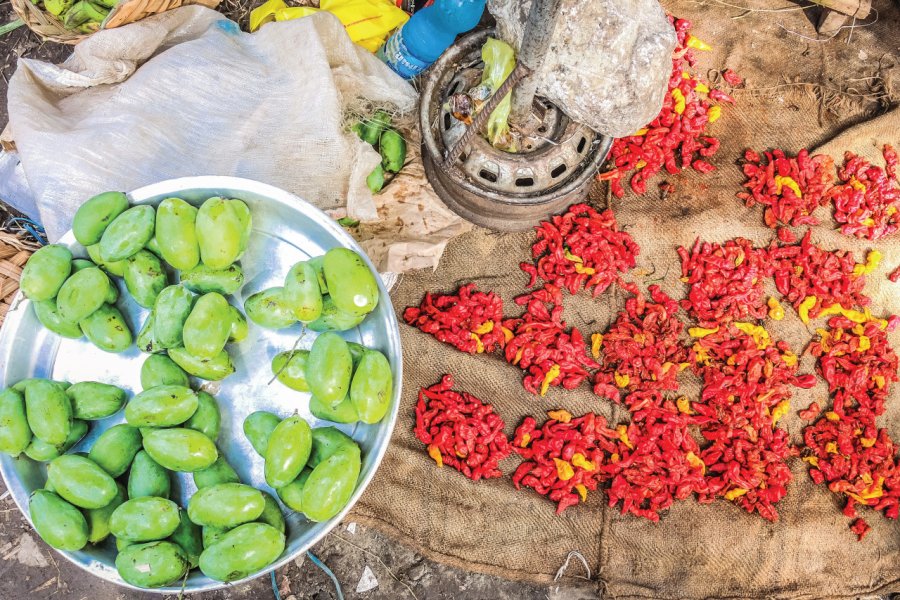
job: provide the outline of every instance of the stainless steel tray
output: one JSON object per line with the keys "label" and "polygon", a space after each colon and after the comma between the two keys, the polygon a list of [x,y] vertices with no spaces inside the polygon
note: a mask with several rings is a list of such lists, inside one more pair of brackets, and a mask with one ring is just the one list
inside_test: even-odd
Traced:
{"label": "stainless steel tray", "polygon": [[[293,263],[341,246],[351,248],[365,256],[357,244],[339,225],[314,206],[285,191],[247,179],[211,176],[174,179],[146,186],[129,193],[132,203],[157,204],[165,198],[175,196],[195,204],[215,195],[241,199],[250,206],[254,220],[251,243],[241,262],[246,277],[244,286],[230,301],[241,308],[249,295],[267,287],[279,285]],[[271,381],[270,360],[279,351],[290,349],[301,334],[301,325],[279,331],[266,330],[250,323],[250,334],[242,343],[228,345],[237,371],[212,390],[223,414],[218,446],[245,483],[272,492],[265,484],[262,459],[252,448],[242,432],[243,419],[254,410],[268,410],[285,417],[296,411],[314,427],[329,424],[310,415],[307,395]],[[94,380],[117,385],[133,393],[140,391],[139,372],[145,356],[134,347],[120,355],[104,353],[85,340],[62,339],[42,327],[31,309],[30,302],[18,294],[0,332],[0,386],[5,387],[27,377],[46,377],[73,382]],[[348,506],[329,522],[313,523],[285,508],[288,530],[286,551],[277,562],[248,580],[290,561],[311,547],[335,527],[369,484],[387,448],[397,416],[402,380],[402,357],[398,326],[388,293],[379,279],[381,297],[377,308],[358,328],[343,333],[345,338],[383,351],[393,368],[394,390],[389,413],[378,425],[337,425],[360,444],[364,457],[358,486]],[[46,468],[22,455],[17,460],[2,454],[0,472],[17,505],[28,520],[29,493],[45,485]],[[115,542],[109,538],[105,543],[76,552],[61,552],[66,558],[96,576],[129,588],[115,570]],[[88,435],[71,451],[86,451],[102,431],[125,420],[121,412],[105,420],[92,422]],[[147,313],[124,293],[118,305],[136,334]],[[173,479],[173,498],[183,506],[195,490],[190,474],[177,474]],[[211,580],[195,569],[186,582],[185,592],[207,591],[231,585]],[[86,252],[69,231],[59,242],[68,245],[76,256],[86,257]],[[296,347],[309,349],[317,334],[308,330]],[[181,585],[154,590],[163,593],[178,593]],[[121,291],[125,292],[124,281],[118,280]]]}

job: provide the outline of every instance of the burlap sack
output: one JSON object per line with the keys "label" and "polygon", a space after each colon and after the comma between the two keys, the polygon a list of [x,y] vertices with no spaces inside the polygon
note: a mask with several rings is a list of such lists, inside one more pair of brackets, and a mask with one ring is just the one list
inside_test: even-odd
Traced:
{"label": "burlap sack", "polygon": [[[352,517],[384,529],[431,557],[468,569],[536,581],[549,581],[570,550],[580,550],[595,571],[599,592],[615,598],[841,598],[900,591],[900,523],[862,510],[874,529],[863,542],[857,542],[840,510],[844,500],[811,482],[801,461],[791,460],[794,479],[778,509],[782,518],[772,524],[725,501],[701,506],[693,499],[676,503],[658,524],[621,514],[598,492],[585,503],[555,517],[553,503],[527,489],[515,491],[509,478],[473,483],[449,468],[438,469],[412,434],[417,391],[452,372],[458,387],[496,405],[510,435],[526,414],[541,418],[545,410],[563,407],[577,414],[596,410],[619,422],[628,417],[622,409],[592,395],[586,386],[574,392],[552,389],[544,400],[526,393],[520,383],[521,373],[498,356],[468,356],[402,324],[406,375],[400,419],[382,467]],[[784,12],[754,13],[732,20],[743,12],[723,3],[672,2],[666,9],[695,22],[694,34],[715,48],[702,56],[696,72],[731,67],[746,78],[748,91],[737,91],[738,106],[726,109],[712,130],[723,142],[713,161],[720,169],[706,177],[689,173],[653,180],[645,197],[628,196],[610,203],[621,225],[627,227],[641,247],[638,268],[628,276],[644,286],[664,276],[663,289],[679,299],[685,294],[675,247],[692,243],[696,237],[719,242],[740,235],[767,245],[775,233],[763,225],[761,207],[747,208],[735,196],[744,178],[735,163],[745,148],[782,148],[792,152],[820,145],[847,130],[824,148],[840,162],[846,148],[878,158],[882,143],[900,144],[900,110],[872,119],[899,96],[890,79],[900,73],[896,53],[900,12],[895,4],[875,0],[880,19],[873,27],[856,29],[848,45],[846,31],[828,43],[815,43],[789,33],[779,25],[812,36],[814,28],[797,5],[766,2],[765,8],[787,7]],[[470,280],[502,294],[509,316],[519,312],[512,300],[528,281],[517,265],[528,258],[532,234],[500,235],[478,230],[452,241],[437,271],[406,274],[391,297],[398,312],[419,302],[425,290],[445,293]],[[828,248],[853,248],[861,261],[867,248],[878,247],[886,256],[880,269],[868,277],[867,289],[877,313],[900,312],[900,284],[888,283],[884,274],[900,265],[900,233],[879,244],[860,243],[835,231],[828,209],[818,210],[822,224],[813,228],[813,241]],[[583,294],[566,298],[566,319],[587,334],[604,330],[624,303],[624,294],[612,288],[595,302]],[[814,324],[805,327],[788,306],[786,320],[766,326],[800,354],[814,335]],[[824,381],[812,390],[795,390],[791,413],[781,423],[799,443],[802,424],[795,413],[814,400],[830,406]],[[878,422],[900,440],[900,386],[895,385],[888,411]],[[663,201],[654,186],[666,178],[677,190]],[[681,392],[697,397],[697,381],[685,373]],[[804,354],[800,372],[814,372],[814,359]],[[510,457],[501,466],[510,475],[519,460]],[[900,334],[894,333],[890,341],[900,349]]]}

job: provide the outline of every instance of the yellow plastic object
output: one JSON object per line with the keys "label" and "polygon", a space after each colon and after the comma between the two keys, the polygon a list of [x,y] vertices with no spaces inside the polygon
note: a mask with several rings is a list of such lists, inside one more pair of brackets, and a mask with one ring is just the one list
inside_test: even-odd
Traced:
{"label": "yellow plastic object", "polygon": [[250,32],[254,31],[266,23],[274,21],[282,21],[304,17],[323,10],[334,14],[344,26],[351,40],[372,52],[377,51],[383,44],[388,36],[408,20],[409,15],[399,8],[390,0],[321,0],[320,8],[304,7],[288,7],[283,0],[267,0],[264,4],[253,10],[250,16]]}

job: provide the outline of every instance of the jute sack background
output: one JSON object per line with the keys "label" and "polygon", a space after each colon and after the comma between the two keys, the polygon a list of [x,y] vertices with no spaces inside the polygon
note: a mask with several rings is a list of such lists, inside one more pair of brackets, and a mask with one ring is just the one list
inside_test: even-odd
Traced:
{"label": "jute sack background", "polygon": [[[860,595],[900,591],[900,523],[862,510],[874,530],[859,544],[840,512],[844,500],[812,483],[801,460],[791,460],[794,479],[778,508],[781,520],[772,524],[723,500],[704,506],[691,499],[677,503],[657,523],[619,514],[600,493],[592,493],[587,502],[555,517],[555,504],[527,489],[515,491],[509,477],[473,483],[449,468],[438,469],[412,434],[418,388],[436,383],[444,373],[453,373],[459,388],[496,405],[510,436],[523,417],[563,406],[575,414],[596,411],[619,423],[629,418],[624,409],[592,395],[587,386],[571,392],[554,388],[542,399],[523,391],[520,371],[496,356],[469,356],[401,324],[406,372],[400,418],[382,468],[354,511],[353,518],[387,531],[432,557],[467,569],[535,581],[549,581],[570,550],[579,550],[591,564],[601,594],[618,598],[851,598]],[[875,118],[900,100],[897,46],[900,16],[896,3],[876,0],[877,24],[855,29],[848,45],[846,30],[829,43],[816,43],[785,30],[814,35],[811,21],[797,5],[771,1],[751,3],[751,7],[782,12],[750,12],[716,0],[709,2],[664,2],[667,11],[695,22],[694,34],[714,47],[701,55],[695,72],[731,67],[746,79],[746,89],[734,91],[737,101],[710,130],[722,140],[715,173],[703,177],[690,172],[652,180],[644,197],[608,198],[605,187],[599,189],[598,207],[610,206],[641,247],[637,269],[625,276],[645,287],[655,281],[676,298],[685,297],[675,246],[691,244],[697,237],[720,242],[740,235],[766,246],[775,234],[763,225],[761,207],[747,208],[735,197],[744,179],[736,162],[745,149],[782,148],[793,153],[836,140],[824,147],[839,163],[847,149],[879,159],[882,143],[900,144],[900,110]],[[517,263],[528,259],[532,233],[502,235],[476,230],[451,242],[437,271],[405,275],[391,296],[398,314],[420,301],[425,291],[448,292],[469,281],[502,294],[509,317],[521,312],[513,301],[527,282]],[[827,248],[850,248],[861,261],[867,249],[877,247],[886,255],[881,268],[868,277],[867,291],[877,314],[900,313],[900,285],[888,283],[884,275],[900,264],[900,234],[873,245],[837,233],[828,208],[816,211],[822,223],[813,228],[813,241]],[[594,301],[584,293],[566,297],[566,320],[587,335],[604,330],[624,304],[625,294],[613,288]],[[787,340],[796,354],[804,351],[820,322],[804,325],[788,306],[785,321],[764,323],[774,336]],[[795,414],[814,400],[829,407],[831,403],[822,380],[811,390],[795,390],[790,414],[779,423],[800,444],[803,424]],[[895,385],[887,414],[878,421],[900,440],[900,387]],[[695,399],[699,392],[696,378],[684,372],[681,392]],[[655,184],[666,179],[677,187],[667,199],[660,198]],[[814,359],[804,354],[800,372],[814,372]],[[508,475],[514,471],[519,459],[511,457],[500,465]],[[890,336],[894,347],[900,349],[900,333]]]}

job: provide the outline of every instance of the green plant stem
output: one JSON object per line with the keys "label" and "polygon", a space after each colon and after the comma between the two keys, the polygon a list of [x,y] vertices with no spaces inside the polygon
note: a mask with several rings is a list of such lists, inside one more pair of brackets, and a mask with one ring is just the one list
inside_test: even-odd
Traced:
{"label": "green plant stem", "polygon": [[0,26],[0,37],[24,25],[24,21],[17,19],[4,25]]}

